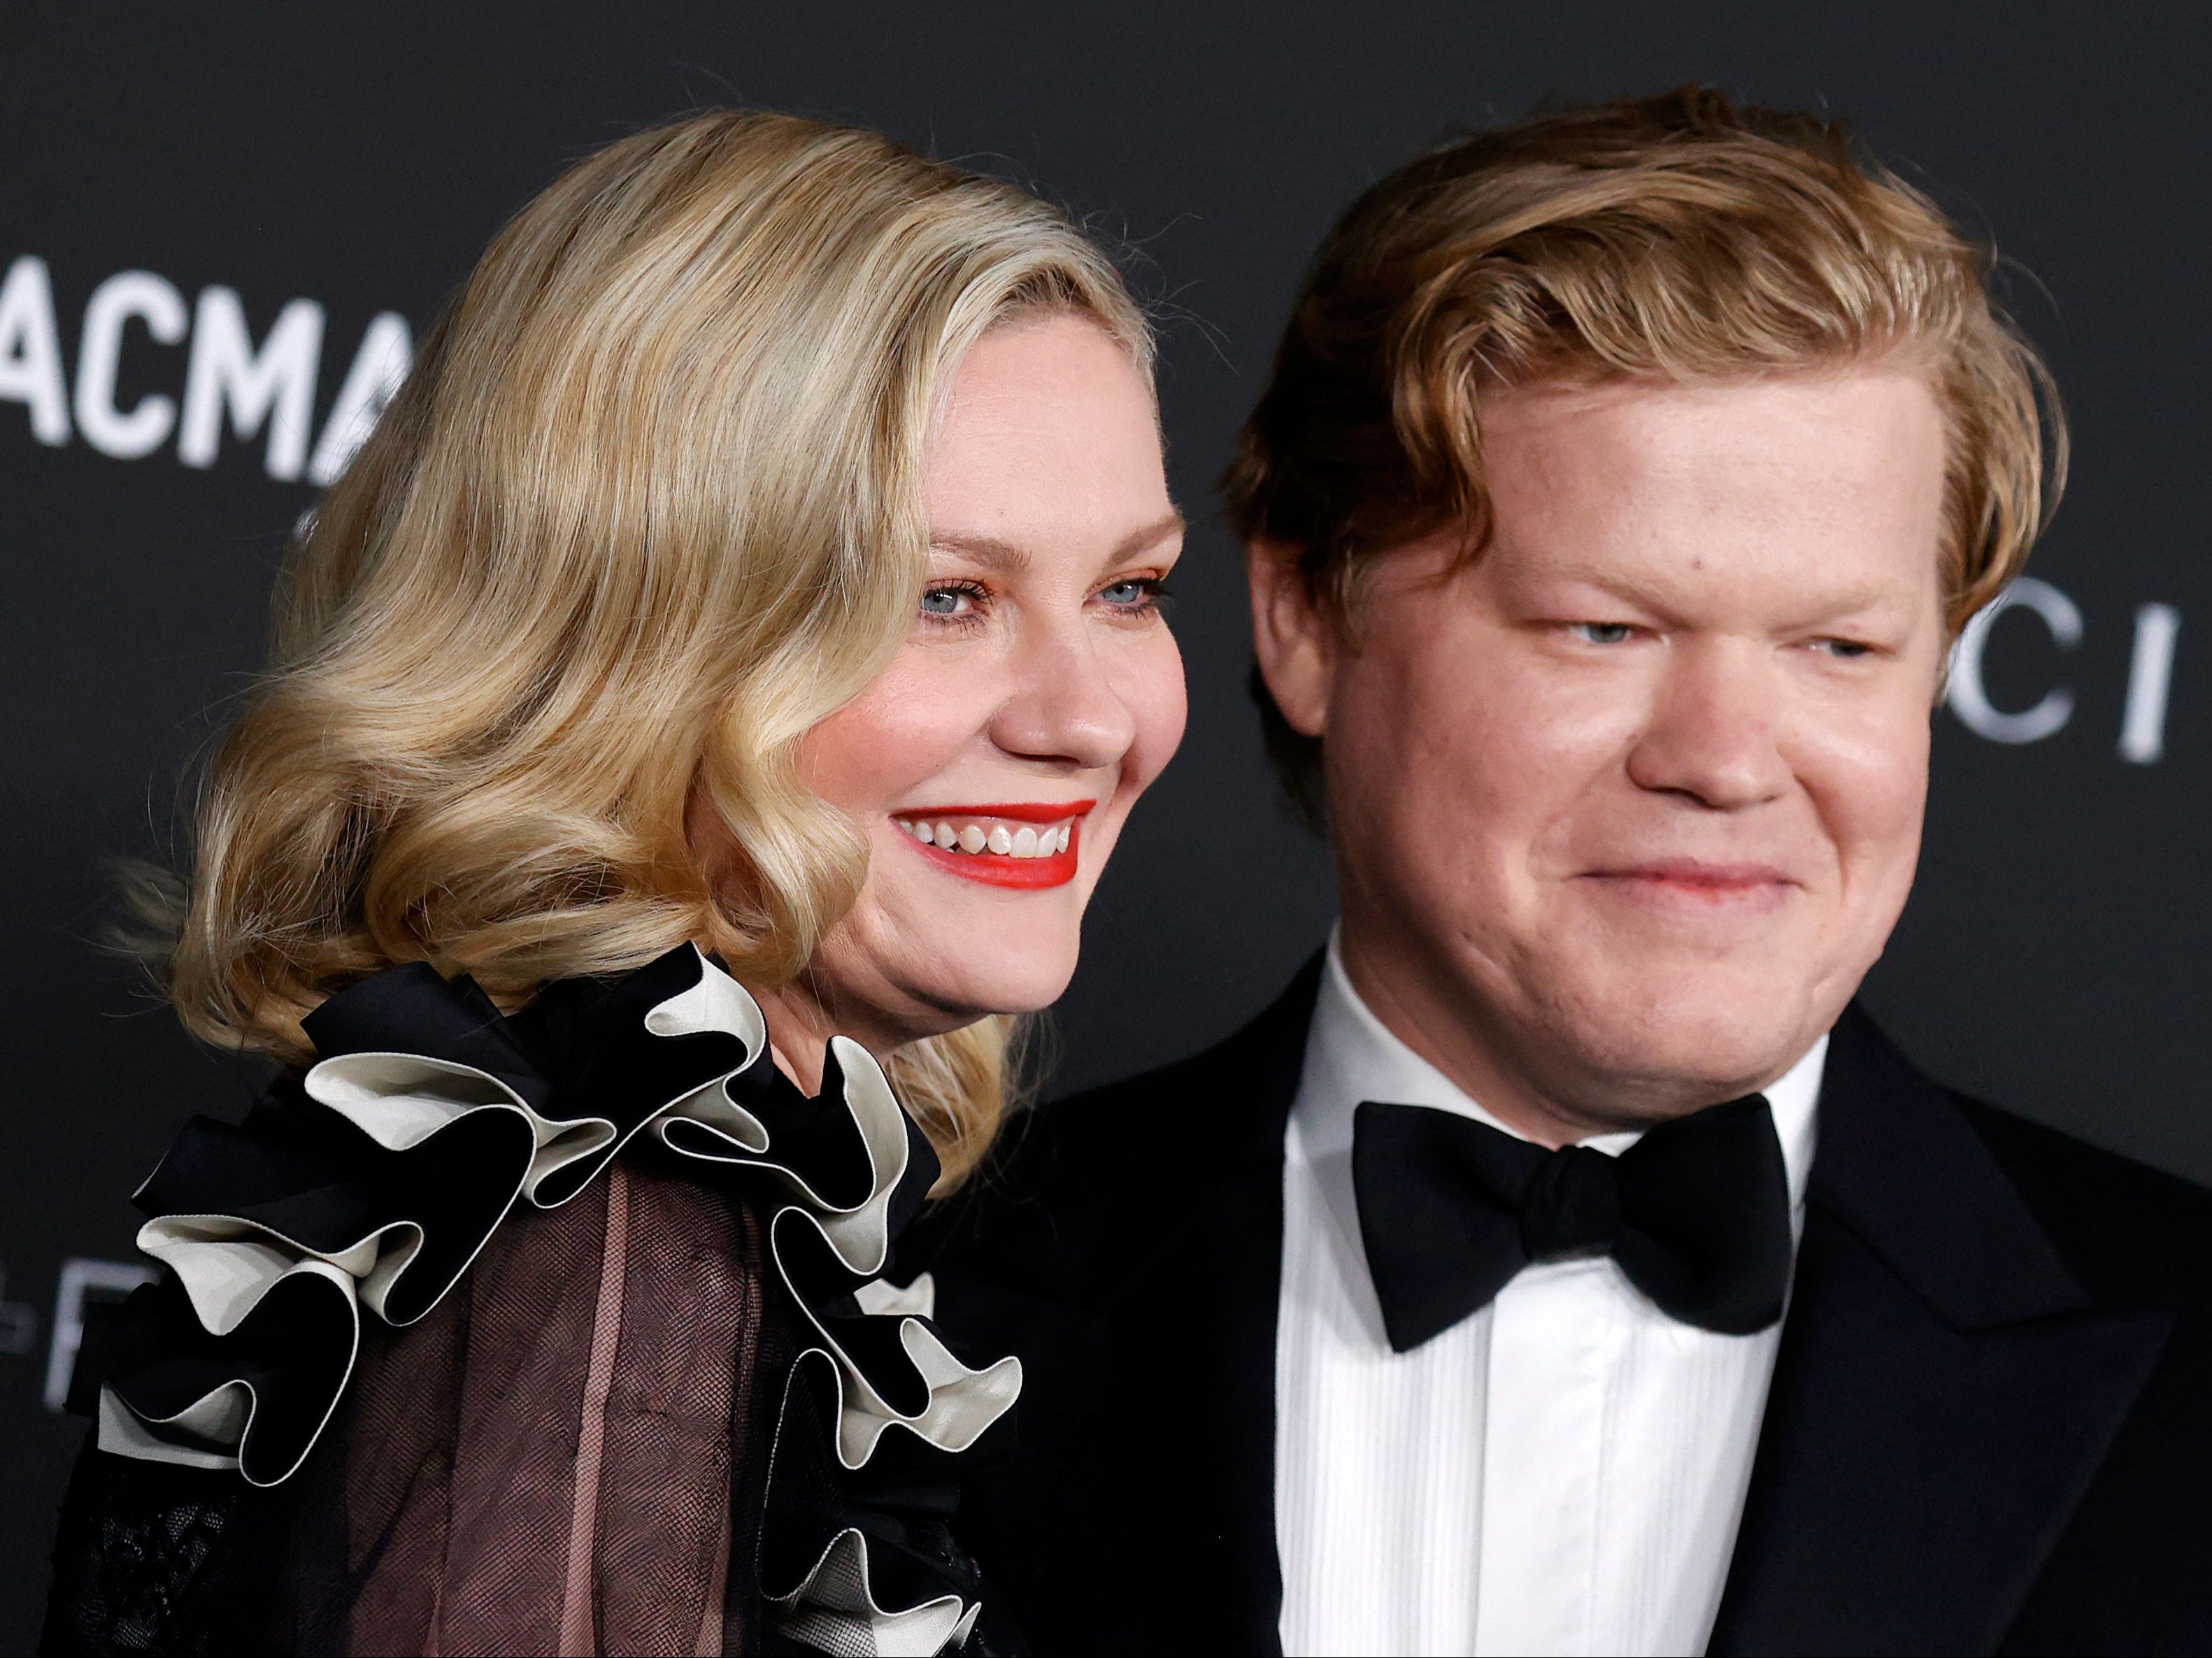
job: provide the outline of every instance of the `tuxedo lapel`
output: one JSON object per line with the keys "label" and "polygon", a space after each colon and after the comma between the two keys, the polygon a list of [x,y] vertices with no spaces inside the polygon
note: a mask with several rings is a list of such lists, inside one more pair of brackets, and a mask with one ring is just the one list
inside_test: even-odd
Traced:
{"label": "tuxedo lapel", "polygon": [[1794,1286],[1739,1540],[1710,1651],[1720,1653],[1977,1653],[1995,1651],[2159,1354],[2172,1319],[2165,1309],[2100,1309],[2067,1271],[2031,1212],[1951,1098],[1912,1070],[1855,1005],[1832,1037]]}
{"label": "tuxedo lapel", "polygon": [[1322,964],[1318,957],[1307,964],[1274,1005],[1211,1056],[1188,1109],[1224,1113],[1212,1190],[1194,1194],[1191,1248],[1172,1262],[1177,1279],[1160,1288],[1180,1303],[1178,1323],[1200,1367],[1178,1472],[1203,1470],[1204,1478],[1171,1479],[1172,1503],[1188,1503],[1195,1558],[1221,1577],[1192,1583],[1193,1615],[1212,1627],[1220,1650],[1277,1655],[1282,1588],[1274,1517],[1275,1353],[1283,1242],[1285,1136],[1297,1086]]}

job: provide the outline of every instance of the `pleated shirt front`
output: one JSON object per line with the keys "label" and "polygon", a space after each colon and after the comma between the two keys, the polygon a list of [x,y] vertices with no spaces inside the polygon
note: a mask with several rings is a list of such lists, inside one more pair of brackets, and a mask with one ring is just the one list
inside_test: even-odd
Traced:
{"label": "pleated shirt front", "polygon": [[[1276,1527],[1285,1590],[1280,1627],[1286,1655],[1695,1654],[1706,1646],[1725,1582],[1779,1338],[1779,1326],[1748,1337],[1715,1334],[1672,1320],[1638,1292],[1608,1258],[1532,1266],[1480,1312],[1411,1353],[1391,1351],[1365,1263],[1350,1169],[1354,1110],[1365,1099],[1436,1107],[1504,1128],[1386,1029],[1357,997],[1332,943],[1286,1141],[1285,1242],[1277,1345]],[[1801,1230],[1826,1037],[1767,1090],[1789,1175],[1794,1225]],[[1583,1142],[1617,1156],[1639,1137],[1626,1132]]]}

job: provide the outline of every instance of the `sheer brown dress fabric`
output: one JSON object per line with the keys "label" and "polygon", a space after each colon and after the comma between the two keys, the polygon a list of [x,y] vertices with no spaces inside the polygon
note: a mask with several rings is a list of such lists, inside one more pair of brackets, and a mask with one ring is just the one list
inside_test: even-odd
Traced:
{"label": "sheer brown dress fabric", "polygon": [[72,1407],[100,1417],[64,1504],[46,1643],[55,1653],[661,1653],[905,1650],[958,1639],[972,1652],[1019,1649],[984,1606],[981,1576],[950,1529],[963,1468],[1008,1449],[1019,1362],[969,1366],[881,1272],[940,1170],[934,1151],[865,1048],[833,1040],[819,1096],[807,1097],[774,1066],[757,1003],[716,963],[685,944],[623,979],[556,981],[520,1013],[505,1016],[473,984],[404,963],[339,991],[309,1017],[317,1065],[277,1079],[238,1126],[195,1118],[138,1193],[143,1241],[167,1271],[87,1334]]}
{"label": "sheer brown dress fabric", "polygon": [[459,1657],[514,1653],[688,1655],[736,1653],[758,1644],[757,1597],[729,1593],[731,1540],[747,1461],[764,1462],[773,1412],[757,1399],[765,1298],[759,1223],[741,1199],[632,1151],[569,1203],[550,1212],[522,1211],[494,1235],[466,1278],[427,1319],[404,1330],[374,1329],[352,1389],[343,1482],[350,1651]]}

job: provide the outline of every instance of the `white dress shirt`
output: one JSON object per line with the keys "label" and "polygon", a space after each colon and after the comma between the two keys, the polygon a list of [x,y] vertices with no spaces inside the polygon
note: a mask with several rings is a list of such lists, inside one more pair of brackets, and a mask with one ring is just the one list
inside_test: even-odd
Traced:
{"label": "white dress shirt", "polygon": [[[1709,1639],[1735,1543],[1780,1332],[1718,1335],[1674,1321],[1633,1289],[1609,1258],[1577,1259],[1527,1268],[1486,1308],[1412,1352],[1391,1351],[1364,1260],[1351,1170],[1354,1110],[1365,1099],[1438,1108],[1502,1127],[1381,1024],[1351,987],[1333,940],[1287,1135],[1284,1253],[1277,1345],[1276,1529],[1285,1588],[1280,1629],[1286,1655],[1500,1655],[1698,1654]],[[1787,1166],[1794,1223],[1800,1231],[1826,1036],[1766,1093]],[[1617,1156],[1639,1137],[1620,1132],[1583,1143]]]}

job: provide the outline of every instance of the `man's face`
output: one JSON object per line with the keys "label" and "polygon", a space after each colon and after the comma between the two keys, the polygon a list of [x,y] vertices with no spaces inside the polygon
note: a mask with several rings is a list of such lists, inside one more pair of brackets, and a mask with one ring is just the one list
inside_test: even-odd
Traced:
{"label": "man's face", "polygon": [[1324,738],[1349,967],[1360,992],[1401,1036],[1525,1132],[1629,1126],[1698,1108],[1771,1082],[1831,1025],[1882,949],[1911,888],[1923,820],[1931,714],[1945,644],[1936,570],[1945,446],[1941,413],[1923,378],[1903,370],[1869,368],[1728,385],[1535,390],[1493,397],[1484,431],[1497,521],[1492,544],[1455,574],[1443,537],[1382,558],[1348,644],[1304,604],[1267,547],[1254,551],[1262,665],[1291,723]]}

